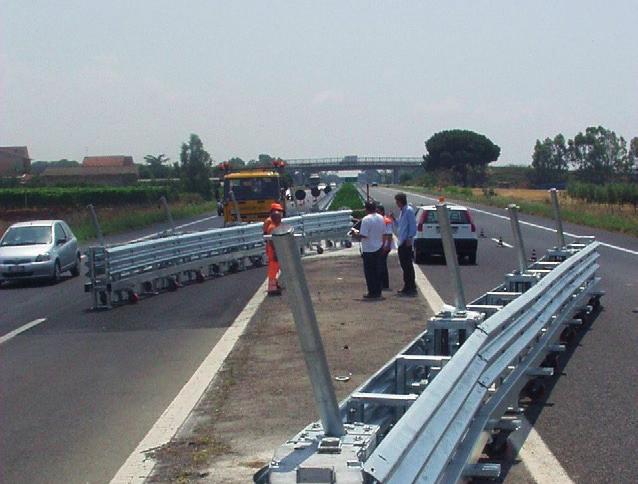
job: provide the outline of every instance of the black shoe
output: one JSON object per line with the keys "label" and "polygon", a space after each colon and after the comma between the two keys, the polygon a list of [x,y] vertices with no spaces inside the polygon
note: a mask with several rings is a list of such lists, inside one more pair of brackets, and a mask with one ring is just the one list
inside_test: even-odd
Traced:
{"label": "black shoe", "polygon": [[415,288],[414,290],[400,291],[398,293],[399,296],[406,297],[413,297],[417,296],[417,291]]}
{"label": "black shoe", "polygon": [[368,300],[376,300],[381,298],[381,295],[379,295],[365,294],[364,296],[363,294],[363,299]]}

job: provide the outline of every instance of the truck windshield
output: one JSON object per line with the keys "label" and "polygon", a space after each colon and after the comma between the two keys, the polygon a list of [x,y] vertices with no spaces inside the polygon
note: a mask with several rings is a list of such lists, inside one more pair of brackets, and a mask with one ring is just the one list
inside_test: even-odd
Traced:
{"label": "truck windshield", "polygon": [[225,180],[224,185],[224,189],[225,193],[233,192],[237,201],[252,200],[257,200],[272,199],[277,200],[279,197],[279,180],[275,177],[267,178],[245,178]]}

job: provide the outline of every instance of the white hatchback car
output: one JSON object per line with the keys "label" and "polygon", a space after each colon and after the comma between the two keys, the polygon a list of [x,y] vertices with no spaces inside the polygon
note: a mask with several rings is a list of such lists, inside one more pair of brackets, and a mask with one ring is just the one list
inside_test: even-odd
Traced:
{"label": "white hatchback car", "polygon": [[[415,257],[415,263],[424,263],[431,255],[444,255],[436,208],[433,204],[419,207],[416,213],[417,227],[417,233],[414,241]],[[457,254],[460,262],[466,256],[470,264],[476,264],[478,241],[476,227],[467,208],[459,205],[448,205],[449,215]]]}

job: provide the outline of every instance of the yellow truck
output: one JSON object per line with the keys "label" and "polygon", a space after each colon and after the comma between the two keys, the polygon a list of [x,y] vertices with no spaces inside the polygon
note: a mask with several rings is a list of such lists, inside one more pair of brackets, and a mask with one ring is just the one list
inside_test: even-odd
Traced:
{"label": "yellow truck", "polygon": [[[232,173],[228,172],[224,175],[223,184],[223,213],[225,225],[247,222],[253,222],[262,221],[269,216],[271,204],[276,202],[285,207],[285,189],[281,173],[284,162],[271,168],[242,170]],[[239,211],[240,219],[238,221],[237,212]]]}

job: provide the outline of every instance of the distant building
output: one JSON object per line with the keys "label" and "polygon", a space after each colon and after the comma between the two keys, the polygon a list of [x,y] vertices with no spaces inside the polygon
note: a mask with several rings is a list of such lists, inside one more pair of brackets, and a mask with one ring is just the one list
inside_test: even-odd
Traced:
{"label": "distant building", "polygon": [[61,168],[49,167],[40,175],[40,179],[47,185],[100,185],[119,186],[136,184],[139,176],[138,169],[135,165],[127,166],[120,165],[116,166],[89,166],[84,165],[77,167],[67,167]]}
{"label": "distant building", "polygon": [[30,173],[30,159],[26,145],[17,147],[0,147],[0,177],[15,177]]}
{"label": "distant building", "polygon": [[83,159],[82,166],[87,167],[130,167],[134,166],[133,158],[131,156],[117,155],[112,156],[88,156]]}
{"label": "distant building", "polygon": [[135,165],[131,156],[117,155],[113,156],[88,156],[84,158],[81,166],[69,167],[60,167],[50,166],[45,169],[39,177],[46,185],[104,185],[119,186],[135,184],[139,177],[138,169]]}

